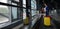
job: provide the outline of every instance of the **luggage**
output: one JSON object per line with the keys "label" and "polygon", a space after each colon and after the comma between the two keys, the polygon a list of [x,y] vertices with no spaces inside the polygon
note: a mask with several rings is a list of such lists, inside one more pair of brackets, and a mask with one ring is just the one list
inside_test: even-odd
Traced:
{"label": "luggage", "polygon": [[29,24],[29,20],[27,16],[25,20],[24,18],[24,21],[23,21],[25,25],[28,25]]}
{"label": "luggage", "polygon": [[51,24],[51,22],[50,17],[46,17],[48,16],[44,17],[44,25],[46,26],[50,26]]}

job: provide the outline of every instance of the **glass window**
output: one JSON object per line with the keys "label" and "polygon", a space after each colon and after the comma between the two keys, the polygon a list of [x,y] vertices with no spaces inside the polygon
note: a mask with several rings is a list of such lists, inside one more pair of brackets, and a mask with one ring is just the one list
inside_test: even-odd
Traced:
{"label": "glass window", "polygon": [[9,1],[7,0],[0,0],[0,2],[7,3]]}
{"label": "glass window", "polygon": [[[26,19],[26,9],[23,9],[23,19]],[[23,0],[23,7],[27,8],[26,7],[26,0]]]}
{"label": "glass window", "polygon": [[32,25],[30,26],[33,26],[34,25],[37,18],[36,16],[37,12],[36,7],[36,0],[31,0],[31,7],[32,11],[31,9],[32,15]]}
{"label": "glass window", "polygon": [[9,21],[9,11],[8,6],[6,6],[0,5],[0,23],[3,23]]}
{"label": "glass window", "polygon": [[23,0],[23,4],[26,4],[26,0]]}
{"label": "glass window", "polygon": [[32,16],[36,15],[36,10],[32,10]]}
{"label": "glass window", "polygon": [[34,1],[32,0],[31,3],[31,7],[32,9],[36,9],[36,1]]}
{"label": "glass window", "polygon": [[9,4],[11,4],[11,1],[8,1]]}
{"label": "glass window", "polygon": [[31,0],[31,6],[32,12],[32,16],[36,15],[36,1],[35,0]]}
{"label": "glass window", "polygon": [[[0,23],[8,22],[9,20],[9,11],[8,6],[0,5]],[[0,0],[0,2],[4,3],[8,3],[8,0]]]}
{"label": "glass window", "polygon": [[23,7],[26,7],[26,0],[23,0]]}
{"label": "glass window", "polygon": [[[11,12],[12,10],[12,21],[17,21],[18,20],[17,17],[17,7],[12,7],[11,10],[12,8]],[[12,5],[17,5],[17,4],[12,2]]]}
{"label": "glass window", "polygon": [[17,8],[16,7],[12,7],[12,13],[13,19],[17,19]]}
{"label": "glass window", "polygon": [[[14,21],[18,20],[17,17],[17,7],[12,7],[12,21]],[[16,5],[18,4],[12,3],[12,5]]]}
{"label": "glass window", "polygon": [[[11,7],[11,14],[12,22],[19,20],[17,18],[17,7]],[[12,2],[12,5],[17,5],[17,4]]]}
{"label": "glass window", "polygon": [[15,1],[19,2],[19,0],[15,0]]}
{"label": "glass window", "polygon": [[26,9],[23,9],[23,19],[26,19]]}
{"label": "glass window", "polygon": [[16,3],[12,3],[12,5],[18,5]]}
{"label": "glass window", "polygon": [[22,6],[26,8],[26,4],[22,4],[24,5]]}

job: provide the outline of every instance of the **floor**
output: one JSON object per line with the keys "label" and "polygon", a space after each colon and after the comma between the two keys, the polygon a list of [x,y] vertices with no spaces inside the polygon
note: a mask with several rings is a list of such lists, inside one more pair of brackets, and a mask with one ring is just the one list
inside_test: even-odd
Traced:
{"label": "floor", "polygon": [[19,28],[23,27],[23,23],[19,25],[11,29],[21,29]]}

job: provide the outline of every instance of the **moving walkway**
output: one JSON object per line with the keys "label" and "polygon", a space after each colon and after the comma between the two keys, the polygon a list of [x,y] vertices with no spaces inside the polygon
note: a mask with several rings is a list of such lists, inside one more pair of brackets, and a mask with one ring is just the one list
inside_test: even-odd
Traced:
{"label": "moving walkway", "polygon": [[60,23],[58,23],[53,19],[51,19],[51,25],[49,26],[44,25],[43,21],[43,17],[41,17],[35,24],[32,29],[60,29],[56,27],[58,27],[57,23],[58,24]]}

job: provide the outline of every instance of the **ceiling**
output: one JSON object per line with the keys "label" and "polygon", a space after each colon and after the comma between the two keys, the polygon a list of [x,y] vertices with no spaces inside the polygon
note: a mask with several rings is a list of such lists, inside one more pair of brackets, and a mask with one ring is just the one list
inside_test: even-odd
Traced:
{"label": "ceiling", "polygon": [[[44,3],[48,3],[46,4],[52,8],[56,8],[59,9],[60,7],[60,0],[44,0]],[[43,0],[36,0],[40,6],[41,5],[43,4]]]}

